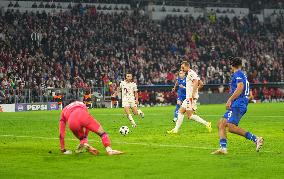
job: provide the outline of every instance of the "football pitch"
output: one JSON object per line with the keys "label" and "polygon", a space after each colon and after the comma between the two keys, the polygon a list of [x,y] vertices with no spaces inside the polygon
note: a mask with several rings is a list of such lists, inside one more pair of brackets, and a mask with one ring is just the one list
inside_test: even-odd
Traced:
{"label": "football pitch", "polygon": [[[172,121],[174,107],[160,107],[142,108],[146,118],[142,121],[138,116],[133,117],[138,123],[138,128],[131,128],[127,119],[123,114],[123,109],[90,109],[91,114],[100,122],[111,138],[113,149],[124,150],[125,154],[117,156],[107,156],[101,143],[100,138],[93,134],[89,135],[90,144],[97,148],[101,152],[99,156],[94,156],[86,152],[80,154],[64,155],[59,152],[58,127],[59,111],[0,113],[0,178],[129,178],[284,178],[284,103],[273,104],[250,104],[247,113],[241,121],[240,126],[265,139],[263,148],[258,154],[255,150],[255,145],[244,138],[233,134],[228,134],[228,156],[217,156],[209,154],[220,146],[216,126],[218,120],[225,111],[224,105],[201,105],[198,109],[198,114],[205,119],[212,122],[213,131],[209,134],[205,127],[193,121],[185,120],[178,135],[165,134],[167,130],[172,129],[174,125]],[[66,148],[74,150],[78,142],[67,128],[66,143]],[[122,136],[119,132],[119,128],[124,125],[130,126],[130,133],[126,136]]]}

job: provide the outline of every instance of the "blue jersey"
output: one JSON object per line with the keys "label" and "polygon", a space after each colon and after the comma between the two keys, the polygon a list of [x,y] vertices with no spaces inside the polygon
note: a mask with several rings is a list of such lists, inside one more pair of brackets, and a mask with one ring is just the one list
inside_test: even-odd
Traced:
{"label": "blue jersey", "polygon": [[235,107],[246,108],[248,103],[249,95],[250,92],[249,83],[247,79],[247,77],[243,71],[239,70],[232,75],[231,79],[230,90],[230,94],[232,94],[236,91],[237,87],[237,84],[241,82],[244,84],[244,88],[242,92],[232,103],[232,107]]}
{"label": "blue jersey", "polygon": [[[186,78],[185,76],[182,80],[179,76],[177,79],[178,83],[178,87],[179,85],[178,90],[178,97],[180,97],[185,98],[186,96],[186,87],[185,89],[186,85]],[[183,87],[180,87],[180,85],[183,85]]]}

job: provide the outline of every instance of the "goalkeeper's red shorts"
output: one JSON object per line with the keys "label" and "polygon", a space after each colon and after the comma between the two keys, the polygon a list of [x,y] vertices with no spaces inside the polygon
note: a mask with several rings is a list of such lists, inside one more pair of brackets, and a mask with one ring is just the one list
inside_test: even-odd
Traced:
{"label": "goalkeeper's red shorts", "polygon": [[84,129],[87,130],[91,131],[96,133],[101,126],[99,122],[94,119],[85,109],[81,108],[77,108],[71,113],[68,120],[69,126],[70,129],[77,138],[81,139],[85,137],[84,134]]}

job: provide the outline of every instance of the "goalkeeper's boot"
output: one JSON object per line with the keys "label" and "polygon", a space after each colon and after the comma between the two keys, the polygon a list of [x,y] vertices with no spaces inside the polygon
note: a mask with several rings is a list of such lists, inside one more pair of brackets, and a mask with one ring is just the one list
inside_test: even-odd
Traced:
{"label": "goalkeeper's boot", "polygon": [[259,152],[259,151],[263,145],[264,141],[265,140],[261,137],[257,137],[257,141],[255,142],[256,144],[256,151]]}
{"label": "goalkeeper's boot", "polygon": [[212,129],[211,122],[208,122],[208,125],[206,127],[209,133],[213,132],[212,131]]}
{"label": "goalkeeper's boot", "polygon": [[90,153],[94,155],[98,155],[99,153],[99,151],[93,147],[86,143],[83,144],[84,146],[88,151]]}
{"label": "goalkeeper's boot", "polygon": [[218,155],[226,155],[228,153],[226,148],[221,148],[217,150],[211,153],[211,154]]}
{"label": "goalkeeper's boot", "polygon": [[108,153],[106,154],[110,156],[113,155],[119,155],[124,153],[121,151],[115,150],[111,149],[113,150],[110,150],[105,153]]}
{"label": "goalkeeper's boot", "polygon": [[166,132],[169,134],[177,134],[179,132],[177,130],[173,129]]}

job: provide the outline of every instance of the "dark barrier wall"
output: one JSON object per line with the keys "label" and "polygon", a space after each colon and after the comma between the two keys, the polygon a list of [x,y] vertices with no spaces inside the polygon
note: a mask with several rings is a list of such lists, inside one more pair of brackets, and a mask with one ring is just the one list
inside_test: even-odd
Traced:
{"label": "dark barrier wall", "polygon": [[228,99],[230,96],[230,94],[228,93],[204,93],[199,95],[199,100],[197,100],[201,103],[199,104],[219,104],[226,103]]}

